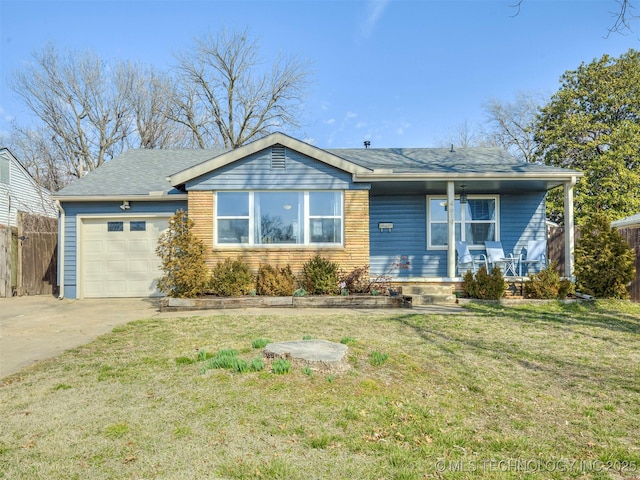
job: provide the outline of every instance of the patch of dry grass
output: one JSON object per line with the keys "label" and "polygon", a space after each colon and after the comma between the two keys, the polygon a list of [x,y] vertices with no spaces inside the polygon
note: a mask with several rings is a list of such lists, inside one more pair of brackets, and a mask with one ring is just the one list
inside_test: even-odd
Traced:
{"label": "patch of dry grass", "polygon": [[[410,312],[382,312],[374,315],[295,311],[274,315],[268,309],[259,314],[224,313],[209,316],[137,321],[121,327],[91,343],[5,379],[0,389],[0,478],[22,479],[203,478],[248,479],[375,479],[470,478],[634,478],[640,468],[640,307],[623,303],[506,307],[470,304],[468,316],[415,315]],[[310,337],[337,341],[349,337],[351,370],[333,376],[294,369],[287,375],[274,375],[268,371],[240,373],[219,369],[203,370],[200,351],[238,350],[238,356],[249,361],[257,355],[252,343],[255,339],[294,340]],[[389,355],[385,363],[373,366],[369,360],[372,351]]]}

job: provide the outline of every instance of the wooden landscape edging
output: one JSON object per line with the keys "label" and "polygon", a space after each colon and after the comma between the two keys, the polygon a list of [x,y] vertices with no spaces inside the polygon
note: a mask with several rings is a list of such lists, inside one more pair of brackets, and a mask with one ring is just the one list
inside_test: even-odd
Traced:
{"label": "wooden landscape edging", "polygon": [[216,309],[286,307],[290,308],[407,308],[411,306],[411,298],[404,296],[365,296],[351,295],[349,296],[292,296],[280,297],[258,296],[230,297],[209,297],[186,299],[188,298],[166,298],[162,300],[160,310],[165,311],[195,310]]}

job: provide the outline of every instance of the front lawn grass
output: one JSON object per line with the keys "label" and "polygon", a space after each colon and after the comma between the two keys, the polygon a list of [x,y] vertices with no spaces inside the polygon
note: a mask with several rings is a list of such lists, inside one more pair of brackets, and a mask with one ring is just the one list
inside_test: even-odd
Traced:
{"label": "front lawn grass", "polygon": [[[227,312],[201,317],[143,320],[124,325],[93,342],[0,381],[0,479],[190,479],[197,478],[258,479],[583,478],[634,478],[640,475],[640,306],[623,302],[509,306],[470,304],[465,315],[422,315],[406,311],[380,311],[374,314],[293,310],[283,314]],[[349,372],[329,375],[292,365],[289,374],[277,375],[269,368],[248,371],[231,368],[204,368],[217,352],[234,351],[234,358],[250,362],[256,358],[254,339],[295,340],[308,336],[336,341],[349,338]],[[369,361],[384,351],[385,362]]]}

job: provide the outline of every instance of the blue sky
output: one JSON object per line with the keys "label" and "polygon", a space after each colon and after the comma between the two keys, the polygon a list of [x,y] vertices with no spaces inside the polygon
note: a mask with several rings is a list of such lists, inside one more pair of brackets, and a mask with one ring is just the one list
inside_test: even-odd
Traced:
{"label": "blue sky", "polygon": [[485,120],[483,105],[490,97],[510,101],[518,91],[532,91],[550,95],[558,89],[561,73],[606,54],[618,56],[631,48],[640,49],[640,21],[634,24],[635,33],[605,37],[614,20],[610,13],[618,6],[614,0],[551,1],[524,0],[518,16],[511,6],[516,0],[472,1],[391,0],[191,1],[154,0],[68,1],[0,1],[0,133],[8,131],[12,119],[27,125],[29,116],[9,88],[7,81],[12,72],[31,60],[31,53],[52,40],[59,48],[93,49],[105,60],[136,60],[163,69],[174,63],[173,53],[189,47],[194,36],[224,28],[249,31],[260,43],[263,58],[274,58],[279,52],[298,55],[308,60],[314,73],[306,100],[303,128],[289,133],[323,148],[361,147],[364,139],[369,139],[373,147],[436,147],[464,121],[473,127]]}

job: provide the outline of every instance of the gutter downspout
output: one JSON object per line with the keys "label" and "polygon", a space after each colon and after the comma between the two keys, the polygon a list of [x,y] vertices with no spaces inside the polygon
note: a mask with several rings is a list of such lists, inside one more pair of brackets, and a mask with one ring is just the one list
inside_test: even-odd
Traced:
{"label": "gutter downspout", "polygon": [[58,253],[58,267],[59,287],[60,289],[58,298],[61,300],[64,298],[64,262],[65,258],[64,254],[65,250],[64,248],[65,244],[65,235],[64,237],[66,217],[65,212],[59,200],[56,200],[55,202],[60,214],[59,217],[59,230]]}

